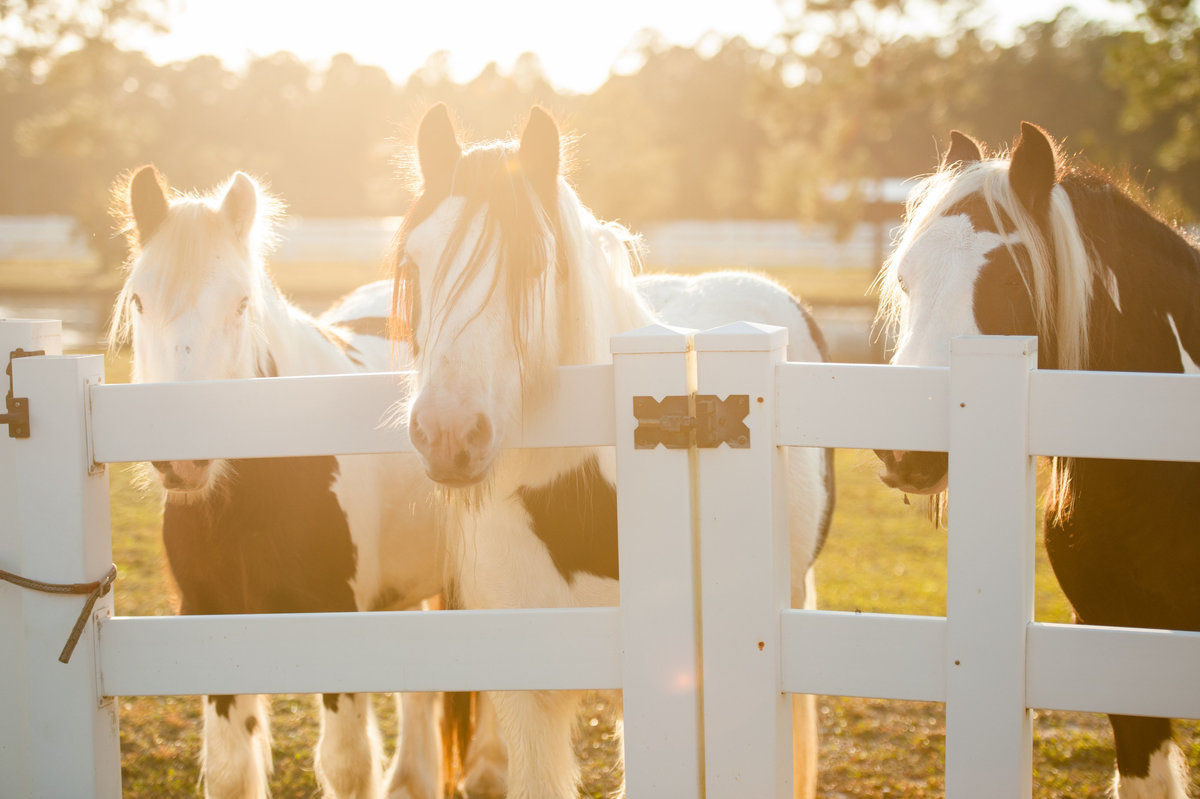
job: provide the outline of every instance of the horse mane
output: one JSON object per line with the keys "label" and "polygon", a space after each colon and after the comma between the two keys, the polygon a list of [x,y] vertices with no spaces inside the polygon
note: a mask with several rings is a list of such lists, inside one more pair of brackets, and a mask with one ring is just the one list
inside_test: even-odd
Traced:
{"label": "horse mane", "polygon": [[[265,192],[257,182],[253,181],[257,195],[254,220],[244,241],[235,236],[221,213],[221,202],[232,183],[233,178],[207,194],[172,191],[167,216],[148,241],[141,242],[129,201],[131,174],[120,178],[113,189],[114,199],[111,212],[128,243],[129,255],[124,265],[125,280],[115,305],[107,337],[109,349],[115,349],[128,341],[131,331],[132,277],[141,270],[154,269],[158,297],[170,298],[171,306],[164,311],[172,317],[188,305],[210,275],[204,268],[174,268],[178,263],[212,268],[217,259],[207,257],[220,247],[232,251],[257,274],[269,282],[265,267],[266,255],[277,243],[276,226],[283,212],[283,202]],[[263,300],[259,280],[251,280],[250,303],[258,308]],[[159,261],[169,266],[156,268]],[[151,265],[148,255],[156,256]]]}
{"label": "horse mane", "polygon": [[[410,207],[393,242],[389,259],[394,286],[391,332],[394,340],[412,345],[415,354],[414,279],[404,253],[408,235],[448,197],[462,197],[465,203],[441,256],[436,281],[444,303],[454,305],[483,272],[489,250],[498,243],[504,268],[495,272],[487,297],[503,288],[513,311],[511,335],[523,377],[526,353],[522,344],[531,334],[534,313],[545,291],[549,269],[555,269],[566,292],[576,294],[560,303],[560,310],[571,309],[576,315],[560,321],[559,340],[563,342],[562,363],[589,363],[608,352],[608,333],[604,333],[597,353],[597,332],[609,329],[595,315],[615,309],[598,310],[597,296],[611,296],[623,290],[636,297],[632,277],[641,265],[639,239],[616,222],[601,223],[584,207],[565,178],[558,178],[555,208],[548,208],[522,171],[516,140],[480,143],[464,151],[448,192],[423,191]],[[446,292],[439,289],[480,210],[484,211],[482,236],[474,246],[466,266]],[[585,285],[597,273],[615,281],[606,286]],[[594,257],[606,258],[605,268],[587,262]],[[626,314],[619,323],[638,318]]]}

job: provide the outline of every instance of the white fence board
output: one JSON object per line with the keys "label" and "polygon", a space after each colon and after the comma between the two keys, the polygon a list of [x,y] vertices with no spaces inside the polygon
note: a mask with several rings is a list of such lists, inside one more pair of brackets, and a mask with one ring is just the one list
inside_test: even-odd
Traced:
{"label": "white fence board", "polygon": [[287,614],[162,617],[113,617],[100,625],[102,686],[106,695],[126,696],[139,695],[422,691],[445,690],[612,689],[621,687],[620,616],[615,607],[505,611],[471,611]]}
{"label": "white fence board", "polygon": [[789,362],[777,366],[776,389],[778,397],[777,444],[783,446],[808,446],[938,451],[946,451],[949,445],[948,420],[949,370],[944,367],[913,367]]}
{"label": "white fence board", "polygon": [[1200,691],[1195,688],[1200,669],[1200,633],[1091,626],[1034,623],[1027,630],[1027,670],[1026,703],[1033,708],[1186,718],[1200,718]]}
{"label": "white fence board", "polygon": [[789,610],[783,612],[781,620],[783,641],[783,690],[787,692],[941,702],[945,701],[946,681],[945,657],[946,641],[946,618],[886,614],[821,611]]}
{"label": "white fence board", "polygon": [[1030,389],[1030,451],[1036,455],[1059,455],[1100,458],[1200,461],[1200,426],[1196,422],[1200,401],[1200,381],[1193,376],[1178,374],[1122,373],[1117,380],[1112,373],[1057,371],[1047,370],[1032,373]]}
{"label": "white fence board", "polygon": [[[412,451],[405,426],[386,423],[403,394],[402,373],[369,373],[348,375],[170,383],[104,385],[93,387],[91,394],[95,458],[102,463],[165,460],[266,457]],[[614,441],[611,366],[567,367],[559,371],[558,404],[548,413],[529,415],[510,443],[514,446],[576,446],[611,445]],[[599,409],[604,415],[581,425],[577,408]]]}

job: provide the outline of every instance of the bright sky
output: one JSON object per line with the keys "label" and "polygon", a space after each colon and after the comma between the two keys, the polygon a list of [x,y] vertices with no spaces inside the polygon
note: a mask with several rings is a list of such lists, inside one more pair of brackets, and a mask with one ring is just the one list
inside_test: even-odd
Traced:
{"label": "bright sky", "polygon": [[[320,63],[340,52],[350,53],[359,63],[382,66],[394,80],[404,80],[435,52],[449,51],[453,78],[462,81],[475,77],[486,64],[494,61],[506,72],[522,52],[535,52],[540,58],[548,78],[559,88],[588,93],[603,83],[618,58],[644,28],[656,29],[671,43],[692,46],[710,30],[726,36],[741,35],[754,45],[765,46],[782,27],[784,18],[775,0],[518,0],[337,0],[333,3],[299,0],[170,0],[175,11],[170,34],[128,43],[160,63],[187,59],[203,53],[216,54],[229,68],[240,68],[249,58],[286,50],[309,62]],[[994,17],[999,34],[1027,21],[1051,18],[1065,0],[985,0],[979,5]],[[1074,0],[1073,4],[1091,16],[1113,17],[1114,12],[1108,0]]]}

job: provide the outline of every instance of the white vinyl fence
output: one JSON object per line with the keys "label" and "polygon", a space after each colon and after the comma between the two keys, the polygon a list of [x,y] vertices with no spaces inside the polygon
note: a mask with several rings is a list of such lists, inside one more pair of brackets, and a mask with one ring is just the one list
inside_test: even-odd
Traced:
{"label": "white vinyl fence", "polygon": [[[1031,707],[1200,718],[1200,634],[1033,624],[1035,455],[1200,460],[1200,380],[1186,376],[1037,371],[1033,338],[955,339],[948,369],[786,363],[784,330],[740,324],[700,334],[653,327],[613,338],[613,364],[561,369],[558,405],[546,418],[529,419],[514,446],[616,445],[622,606],[602,609],[147,618],[114,616],[111,593],[98,599],[69,665],[57,660],[84,598],[45,594],[0,582],[0,796],[38,797],[120,795],[116,696],[465,689],[620,688],[624,694],[628,795],[726,799],[791,796],[789,692],[946,702],[946,795],[955,799],[1029,797],[1032,783]],[[149,385],[104,385],[101,356],[58,356],[58,322],[0,321],[0,346],[50,353],[12,361],[14,397],[28,399],[30,438],[0,437],[0,569],[39,581],[74,584],[102,579],[112,563],[106,462],[379,452],[409,449],[406,432],[378,424],[397,394],[397,376],[388,374]],[[950,451],[952,497],[946,618],[788,610],[786,521],[781,469],[786,445]],[[749,448],[635,449],[633,398],[689,394],[748,395]]]}

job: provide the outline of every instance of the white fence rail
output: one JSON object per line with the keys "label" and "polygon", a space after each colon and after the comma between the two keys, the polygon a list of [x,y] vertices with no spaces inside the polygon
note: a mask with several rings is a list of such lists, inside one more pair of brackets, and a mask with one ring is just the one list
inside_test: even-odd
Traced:
{"label": "white fence rail", "polygon": [[[622,584],[620,609],[149,618],[114,617],[111,595],[101,598],[69,665],[56,660],[83,601],[0,584],[0,718],[0,796],[117,796],[121,791],[115,695],[463,689],[620,688],[624,693],[627,783],[630,796],[790,797],[790,693],[818,693],[946,702],[946,793],[953,799],[1031,796],[1031,707],[1200,718],[1200,634],[1033,623],[1035,454],[1200,460],[1199,380],[1189,377],[1038,372],[1033,339],[958,339],[948,369],[784,363],[782,331],[741,325],[696,335],[657,328],[615,337],[613,365],[563,369],[557,406],[544,418],[528,419],[514,446],[616,445]],[[409,448],[405,433],[380,423],[399,394],[396,375],[278,379],[179,385],[103,385],[101,356],[57,356],[58,323],[0,322],[0,347],[48,350],[12,363],[15,396],[29,398],[31,437],[13,440],[0,433],[0,569],[56,584],[97,580],[111,562],[107,476],[96,464],[140,460],[397,451]],[[789,610],[781,476],[782,445],[949,450],[955,511],[949,530],[947,618]],[[684,393],[749,394],[750,449],[634,450],[632,396]]]}

